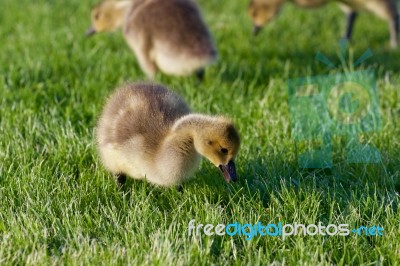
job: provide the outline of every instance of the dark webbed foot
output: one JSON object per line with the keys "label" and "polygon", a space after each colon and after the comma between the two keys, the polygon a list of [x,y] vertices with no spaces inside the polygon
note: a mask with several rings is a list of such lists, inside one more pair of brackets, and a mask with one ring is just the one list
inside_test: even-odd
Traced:
{"label": "dark webbed foot", "polygon": [[196,71],[196,76],[199,82],[202,82],[204,79],[205,74],[205,70],[203,69],[199,69],[201,70]]}
{"label": "dark webbed foot", "polygon": [[181,193],[183,193],[183,185],[178,185],[177,187],[177,191]]}
{"label": "dark webbed foot", "polygon": [[126,175],[124,174],[117,174],[117,184],[121,186],[125,184],[126,182]]}

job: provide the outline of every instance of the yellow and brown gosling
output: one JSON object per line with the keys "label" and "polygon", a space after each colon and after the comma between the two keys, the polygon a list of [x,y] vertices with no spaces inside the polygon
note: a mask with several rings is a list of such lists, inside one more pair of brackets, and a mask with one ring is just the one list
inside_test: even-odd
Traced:
{"label": "yellow and brown gosling", "polygon": [[[347,15],[347,23],[345,32],[343,37],[346,39],[351,39],[354,24],[358,11],[368,11],[388,21],[390,34],[390,43],[392,47],[397,47],[398,43],[399,23],[399,17],[397,9],[397,4],[396,0],[333,0],[334,1],[340,4],[343,10]],[[287,0],[250,0],[248,9],[248,13],[253,22],[254,30],[254,34],[256,35],[264,25],[277,16],[285,2],[290,2]],[[298,6],[306,8],[316,8],[331,2],[332,0],[290,0],[292,2]]]}
{"label": "yellow and brown gosling", "polygon": [[195,2],[191,0],[126,0],[120,1],[106,0],[92,10],[92,26],[87,34],[91,35],[97,32],[104,32],[122,28],[125,39],[130,47],[134,52],[141,68],[149,78],[153,78],[158,70],[166,74],[178,76],[183,76],[195,73],[201,78],[205,67],[215,61],[217,54],[215,47],[208,29]]}
{"label": "yellow and brown gosling", "polygon": [[187,104],[176,94],[161,85],[147,84],[130,84],[116,89],[108,100],[100,117],[96,131],[97,143],[100,156],[105,168],[115,175],[120,183],[124,183],[127,176],[137,179],[145,179],[151,183],[162,186],[168,186],[179,185],[192,176],[199,164],[202,155],[220,169],[227,182],[237,180],[234,159],[239,151],[240,141],[239,134],[230,120],[221,116],[213,116],[191,113]]}

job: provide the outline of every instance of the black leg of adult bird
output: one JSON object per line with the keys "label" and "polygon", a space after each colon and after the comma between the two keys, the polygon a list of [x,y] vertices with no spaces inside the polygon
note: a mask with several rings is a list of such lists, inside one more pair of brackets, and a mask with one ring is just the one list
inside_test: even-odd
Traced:
{"label": "black leg of adult bird", "polygon": [[122,174],[117,174],[117,184],[121,186],[125,184],[126,182],[126,175]]}
{"label": "black leg of adult bird", "polygon": [[354,25],[355,20],[357,16],[357,12],[353,11],[350,11],[347,15],[347,22],[346,29],[345,33],[344,38],[348,40],[351,40],[352,36],[352,33]]}

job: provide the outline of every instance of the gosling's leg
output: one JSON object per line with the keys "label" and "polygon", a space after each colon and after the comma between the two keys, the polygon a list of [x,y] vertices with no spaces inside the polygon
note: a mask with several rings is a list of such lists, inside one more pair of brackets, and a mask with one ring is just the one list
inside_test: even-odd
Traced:
{"label": "gosling's leg", "polygon": [[[134,52],[136,56],[138,63],[149,79],[154,79],[154,77],[158,69],[155,63],[152,59],[150,55],[151,55],[153,47],[147,36],[143,35],[144,36],[139,36],[141,37],[141,41],[139,42],[135,42],[131,39],[128,38],[127,41],[129,45]],[[130,32],[126,33],[124,34],[130,34],[128,33]]]}
{"label": "gosling's leg", "polygon": [[353,31],[354,23],[357,17],[357,12],[351,10],[347,12],[347,20],[345,32],[343,37],[348,40],[350,41],[351,40]]}
{"label": "gosling's leg", "polygon": [[120,186],[124,185],[126,182],[126,175],[121,173],[119,174],[117,174],[117,184]]}
{"label": "gosling's leg", "polygon": [[392,48],[393,48],[397,47],[398,43],[399,25],[399,15],[397,9],[397,5],[396,1],[392,0],[390,1],[375,1],[375,4],[373,5],[368,6],[367,9],[371,12],[384,19],[388,21],[389,28],[390,34],[390,44]]}
{"label": "gosling's leg", "polygon": [[392,48],[396,48],[398,45],[399,24],[399,16],[397,10],[394,10],[394,12],[391,17],[389,21],[390,39],[390,43]]}
{"label": "gosling's leg", "polygon": [[157,71],[157,67],[156,65],[150,57],[149,51],[143,50],[141,52],[137,54],[137,56],[138,62],[142,69],[145,73],[149,79],[154,79],[154,77]]}

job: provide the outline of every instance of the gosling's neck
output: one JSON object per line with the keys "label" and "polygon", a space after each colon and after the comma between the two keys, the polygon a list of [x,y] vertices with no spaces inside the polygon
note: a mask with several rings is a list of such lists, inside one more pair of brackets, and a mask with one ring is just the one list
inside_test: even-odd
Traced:
{"label": "gosling's neck", "polygon": [[193,172],[198,166],[200,159],[200,155],[196,148],[196,142],[198,133],[205,124],[207,117],[201,115],[191,114],[181,118],[176,122],[167,136],[164,140],[157,154],[156,163],[157,170],[161,173],[163,173],[171,179],[181,180],[191,176]]}
{"label": "gosling's neck", "polygon": [[192,133],[193,137],[195,137],[196,133],[197,133],[206,126],[215,122],[215,118],[206,115],[198,114],[190,114],[182,117],[175,122],[172,128],[172,132],[175,133],[179,133],[183,132]]}
{"label": "gosling's neck", "polygon": [[123,0],[121,1],[116,1],[114,6],[116,15],[116,28],[120,28],[122,27],[127,16],[132,6],[133,5],[132,0]]}
{"label": "gosling's neck", "polygon": [[202,131],[208,127],[216,122],[216,118],[200,114],[189,114],[178,119],[174,124],[166,141],[170,145],[174,147],[178,147],[182,152],[193,153],[199,153],[199,149],[195,148],[201,146],[202,144],[199,137]]}
{"label": "gosling's neck", "polygon": [[134,10],[146,2],[148,0],[133,0],[132,9],[131,8],[132,12]]}
{"label": "gosling's neck", "polygon": [[163,142],[160,153],[173,153],[177,155],[177,156],[182,155],[182,156],[189,155],[198,155],[198,152],[196,150],[196,146],[198,147],[199,132],[200,132],[209,125],[215,122],[214,118],[205,115],[197,114],[189,114],[178,119],[174,124],[166,137]]}

